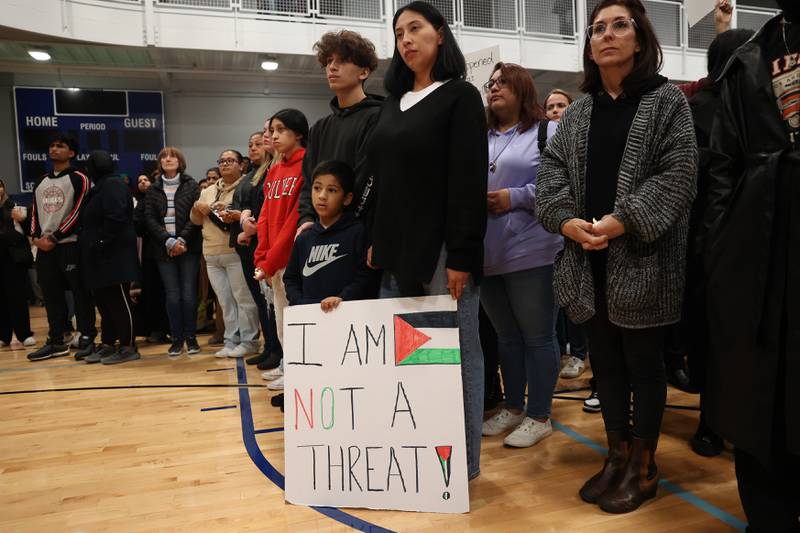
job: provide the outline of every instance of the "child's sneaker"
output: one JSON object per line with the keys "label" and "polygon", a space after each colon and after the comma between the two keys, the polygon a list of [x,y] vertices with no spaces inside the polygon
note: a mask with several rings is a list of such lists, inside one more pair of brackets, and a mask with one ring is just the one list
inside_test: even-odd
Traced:
{"label": "child's sneaker", "polygon": [[283,375],[283,370],[279,367],[263,372],[261,375],[263,379],[268,381],[272,381],[279,378]]}
{"label": "child's sneaker", "polygon": [[284,378],[285,377],[281,376],[276,379],[267,385],[268,390],[283,390],[284,388]]}

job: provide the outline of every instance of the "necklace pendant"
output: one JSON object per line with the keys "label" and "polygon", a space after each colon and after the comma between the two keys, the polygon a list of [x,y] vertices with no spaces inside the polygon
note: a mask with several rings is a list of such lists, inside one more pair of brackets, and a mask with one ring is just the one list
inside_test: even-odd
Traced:
{"label": "necklace pendant", "polygon": [[489,168],[490,172],[494,173],[496,170],[496,165],[494,161],[492,161],[491,163],[490,161]]}

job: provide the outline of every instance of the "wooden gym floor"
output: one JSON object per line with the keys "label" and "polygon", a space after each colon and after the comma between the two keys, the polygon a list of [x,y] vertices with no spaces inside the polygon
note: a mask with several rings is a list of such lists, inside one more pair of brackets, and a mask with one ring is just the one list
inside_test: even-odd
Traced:
{"label": "wooden gym floor", "polygon": [[[502,436],[483,439],[481,476],[470,484],[471,512],[462,516],[353,509],[313,509],[283,503],[283,413],[269,405],[270,392],[256,369],[233,359],[215,359],[205,337],[200,338],[203,353],[170,360],[165,354],[167,346],[141,345],[142,360],[116,366],[88,365],[68,357],[32,363],[25,358],[27,350],[0,350],[0,532],[117,531],[347,531],[353,528],[372,531],[411,531],[638,532],[716,532],[744,530],[730,450],[711,460],[694,455],[686,443],[696,427],[697,411],[667,408],[657,459],[663,479],[657,497],[632,514],[614,516],[582,502],[576,491],[601,466],[604,437],[601,415],[581,412],[582,401],[556,399],[553,406],[554,434],[534,447],[520,450],[502,447]],[[668,404],[696,407],[699,398],[670,389]],[[34,329],[41,344],[47,334],[43,309],[32,309]],[[558,390],[586,387],[590,372],[578,379],[559,382]],[[583,399],[586,391],[562,394]]]}

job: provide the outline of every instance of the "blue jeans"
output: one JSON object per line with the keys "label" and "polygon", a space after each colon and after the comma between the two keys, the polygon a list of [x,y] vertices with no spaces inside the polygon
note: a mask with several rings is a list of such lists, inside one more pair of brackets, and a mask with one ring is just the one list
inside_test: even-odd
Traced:
{"label": "blue jeans", "polygon": [[[479,291],[471,277],[457,304],[461,357],[461,371],[462,375],[468,478],[473,479],[480,474],[480,455],[484,393],[484,361],[478,333]],[[426,295],[436,295],[449,294],[445,264],[446,252],[442,251],[436,270],[429,284],[424,285]],[[384,272],[379,294],[379,298],[394,298],[403,296],[393,275],[389,272]]]}
{"label": "blue jeans", "polygon": [[237,248],[237,253],[239,256],[246,283],[256,305],[258,313],[258,317],[264,342],[264,354],[274,350],[277,345],[277,329],[274,323],[274,318],[270,319],[269,307],[259,285],[259,281],[254,279],[254,272],[253,255],[249,248],[245,249]]}
{"label": "blue jeans", "polygon": [[555,334],[555,323],[557,308],[554,301],[552,264],[512,273],[486,277],[483,282],[481,294],[481,303],[497,331],[499,351],[507,408],[523,409],[526,381],[528,389],[527,416],[534,418],[550,417],[552,398],[559,372],[560,361]]}
{"label": "blue jeans", "polygon": [[232,252],[227,254],[209,256],[205,256],[209,280],[222,308],[225,328],[224,339],[226,348],[232,349],[241,344],[253,352],[258,352],[258,338],[259,332],[257,308],[246,282],[240,260],[236,253]]}
{"label": "blue jeans", "polygon": [[157,262],[165,293],[166,306],[172,334],[173,341],[180,341],[195,337],[197,321],[198,276],[200,263],[200,258],[199,254],[188,252],[176,257]]}

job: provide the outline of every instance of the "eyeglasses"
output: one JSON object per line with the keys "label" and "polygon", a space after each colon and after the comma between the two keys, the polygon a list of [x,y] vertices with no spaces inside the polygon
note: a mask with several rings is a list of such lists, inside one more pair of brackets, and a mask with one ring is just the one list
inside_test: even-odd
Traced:
{"label": "eyeglasses", "polygon": [[586,33],[589,38],[599,40],[604,36],[609,28],[614,36],[620,37],[627,33],[630,29],[634,29],[638,28],[634,19],[620,19],[612,22],[610,25],[604,22],[599,22],[587,27]]}
{"label": "eyeglasses", "polygon": [[239,162],[238,160],[234,159],[218,159],[217,162],[218,165],[223,166],[238,164]]}
{"label": "eyeglasses", "polygon": [[495,79],[491,79],[484,84],[483,83],[483,87],[486,92],[491,91],[496,84],[499,90],[500,89],[507,87],[508,83],[506,79],[502,77],[499,77]]}

